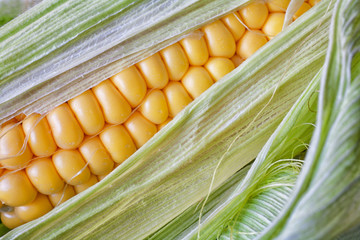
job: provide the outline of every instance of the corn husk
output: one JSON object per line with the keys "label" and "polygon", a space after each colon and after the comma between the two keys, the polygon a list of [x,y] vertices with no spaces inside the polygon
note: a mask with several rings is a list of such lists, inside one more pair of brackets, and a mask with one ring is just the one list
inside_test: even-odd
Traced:
{"label": "corn husk", "polygon": [[[255,158],[264,144],[322,66],[328,41],[327,35],[333,2],[325,0],[284,31],[237,69],[215,84],[205,93],[192,103],[167,126],[125,162],[101,182],[81,193],[44,216],[9,232],[2,239],[140,239],[149,236],[194,204],[204,198],[214,189]],[[11,99],[4,98],[1,115],[3,120],[21,111],[44,111],[58,101],[64,101],[81,89],[90,87],[131,63],[174,41],[209,20],[208,16],[199,14],[203,11],[214,18],[225,14],[226,10],[216,8],[227,1],[170,2],[151,2],[150,7],[157,6],[157,10],[165,9],[157,22],[151,22],[153,28],[145,30],[146,23],[134,29],[127,26],[130,36],[117,39],[114,43],[100,34],[105,40],[95,49],[87,43],[99,43],[97,38],[92,39],[90,33],[97,33],[111,26],[111,20],[116,21],[135,7],[146,12],[153,8],[145,8],[146,3],[137,3],[120,0],[113,16],[95,23],[91,15],[91,6],[87,16],[94,27],[76,36],[70,36],[76,28],[55,40],[51,49],[40,50],[28,59],[20,59],[15,68],[2,72],[3,76],[1,84],[15,84],[16,91],[8,95]],[[56,7],[56,2],[43,1],[11,24],[19,24],[36,11],[40,13],[51,7]],[[75,91],[65,90],[79,81],[81,86]],[[75,54],[88,48],[93,49],[78,58]],[[187,22],[195,16],[201,16],[199,21],[193,24]],[[51,66],[51,61],[67,61],[65,66],[58,63]],[[0,30],[11,32],[12,27],[8,25]],[[124,50],[129,55],[119,57],[120,50]],[[24,90],[17,87],[23,84],[31,84]],[[190,9],[194,9],[182,18],[178,17]],[[229,6],[240,5],[246,2],[229,3]],[[29,40],[42,42],[46,40],[33,38]],[[6,107],[11,101],[14,105],[12,109]],[[56,96],[57,100],[51,101],[50,95]],[[50,102],[42,109],[46,98]],[[43,25],[47,21],[40,17],[40,21]],[[180,31],[173,26],[184,26]],[[18,84],[12,79],[22,79]],[[165,14],[172,9],[177,12]],[[155,41],[160,39],[166,39],[161,43]],[[54,13],[58,21],[61,16]],[[40,82],[34,83],[38,76]],[[154,47],[148,50],[148,44]],[[70,5],[76,1],[68,1]],[[180,5],[184,8],[174,8]]]}
{"label": "corn husk", "polygon": [[56,238],[67,239],[114,239],[135,239],[144,238],[163,226],[177,215],[207,195],[208,191],[214,189],[253,159],[254,159],[268,138],[323,64],[330,16],[328,1],[324,3],[295,23],[251,58],[193,102],[166,127],[105,179],[101,182],[62,205],[43,217],[22,226],[6,234],[3,239],[17,238],[22,239],[52,239]]}

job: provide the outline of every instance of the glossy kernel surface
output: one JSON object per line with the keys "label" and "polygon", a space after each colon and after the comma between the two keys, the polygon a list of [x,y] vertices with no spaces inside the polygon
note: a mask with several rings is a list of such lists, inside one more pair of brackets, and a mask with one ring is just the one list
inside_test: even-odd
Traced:
{"label": "glossy kernel surface", "polygon": [[26,222],[36,219],[44,215],[52,209],[53,207],[47,196],[42,194],[38,194],[35,200],[25,205],[16,207],[15,210],[16,215],[22,220]]}
{"label": "glossy kernel surface", "polygon": [[260,29],[261,29],[266,20],[268,16],[268,9],[266,5],[262,2],[254,2],[252,3],[251,3],[239,10],[240,15],[246,26],[253,30]]}
{"label": "glossy kernel surface", "polygon": [[111,157],[111,156],[106,149],[102,143],[99,137],[100,136],[95,136],[86,140],[79,148],[79,150],[82,155],[84,159],[88,164],[88,166],[91,172],[96,175],[102,175],[110,173],[114,167],[114,162]]}
{"label": "glossy kernel surface", "polygon": [[63,149],[76,149],[81,143],[84,137],[84,134],[79,124],[69,106],[66,102],[48,113],[47,118],[55,141],[58,146]]}
{"label": "glossy kernel surface", "polygon": [[0,162],[2,166],[6,168],[11,170],[20,169],[26,166],[30,161],[33,155],[28,145],[24,142],[25,138],[25,135],[22,129],[21,125],[11,124],[7,124],[0,132],[0,156],[1,160]]}
{"label": "glossy kernel surface", "polygon": [[243,36],[239,41],[237,44],[237,53],[241,58],[246,60],[248,58],[252,55],[260,48],[268,42],[266,41],[268,41],[263,32],[257,31],[246,31]]}
{"label": "glossy kernel surface", "polygon": [[71,109],[75,115],[83,130],[85,134],[90,135],[94,135],[100,132],[104,126],[105,122],[103,114],[99,104],[95,96],[91,90],[88,90],[76,97],[68,101],[69,105]]}
{"label": "glossy kernel surface", "polygon": [[128,68],[115,75],[110,78],[113,83],[125,98],[132,108],[134,108],[139,105],[145,96],[147,91],[147,86],[145,81],[143,77],[135,66],[132,66]]}
{"label": "glossy kernel surface", "polygon": [[130,134],[136,145],[138,149],[139,148],[145,144],[150,138],[154,136],[157,131],[157,129],[156,125],[151,122],[144,117],[138,112],[135,112],[124,124],[126,128]]}
{"label": "glossy kernel surface", "polygon": [[177,81],[181,80],[181,79],[186,72],[189,67],[189,62],[184,51],[179,43],[176,43],[160,51],[161,56],[165,64],[167,71],[169,75],[169,79],[173,81]]}
{"label": "glossy kernel surface", "polygon": [[221,20],[226,26],[229,29],[233,36],[235,41],[238,41],[244,33],[245,32],[245,28],[241,22],[240,21],[240,15],[236,12],[229,14],[222,18]]}
{"label": "glossy kernel surface", "polygon": [[151,91],[150,91],[145,99],[139,109],[142,115],[155,124],[160,124],[164,122],[168,117],[169,114],[167,102],[164,93],[160,90],[156,89]]}
{"label": "glossy kernel surface", "polygon": [[53,155],[52,159],[55,167],[60,176],[65,180],[65,182],[71,185],[76,185],[84,183],[90,178],[90,173],[89,169],[85,164],[85,162],[78,150],[59,150]]}
{"label": "glossy kernel surface", "polygon": [[167,84],[169,80],[169,77],[164,63],[161,58],[159,53],[157,53],[140,62],[136,64],[146,81],[148,88],[153,88],[160,89],[164,88]]}
{"label": "glossy kernel surface", "polygon": [[194,99],[198,97],[214,83],[210,75],[204,67],[200,67],[195,66],[191,67],[182,80],[182,83],[187,91],[191,96]]}
{"label": "glossy kernel surface", "polygon": [[113,160],[117,163],[121,163],[129,157],[136,151],[136,147],[133,140],[123,125],[116,125],[114,126],[110,126],[105,129],[99,136],[102,142],[107,150],[110,154]]}
{"label": "glossy kernel surface", "polygon": [[132,110],[130,105],[126,100],[116,88],[110,80],[105,80],[96,86],[92,89],[99,102],[105,117],[106,122],[112,124],[119,124],[124,122],[130,115]]}
{"label": "glossy kernel surface", "polygon": [[53,154],[56,150],[57,146],[53,138],[51,130],[46,118],[41,118],[40,114],[34,114],[23,120],[22,126],[25,134],[29,136],[28,143],[34,155],[39,156],[49,156]]}
{"label": "glossy kernel surface", "polygon": [[230,59],[226,58],[218,57],[212,57],[214,58],[210,58],[208,62],[205,65],[206,70],[209,72],[214,81],[218,81],[219,80],[227,74],[231,72],[231,71],[235,69],[235,67],[233,63]]}
{"label": "glossy kernel surface", "polygon": [[186,54],[190,64],[193,65],[200,66],[206,63],[209,57],[209,51],[202,32],[198,30],[189,36],[184,38],[180,41],[180,43],[184,50]]}
{"label": "glossy kernel surface", "polygon": [[282,31],[283,23],[284,23],[285,15],[284,13],[271,13],[269,16],[262,29],[263,32],[267,35],[268,39],[270,39],[274,37]]}
{"label": "glossy kernel surface", "polygon": [[35,198],[37,194],[37,191],[31,183],[26,174],[24,170],[11,171],[7,170],[3,174],[0,178],[0,200],[4,203],[9,206],[13,206],[14,207],[23,205],[32,202]]}
{"label": "glossy kernel surface", "polygon": [[188,93],[186,91],[181,83],[177,82],[170,82],[164,89],[164,91],[167,101],[169,109],[169,116],[172,117],[176,116],[179,112],[189,104],[192,100]]}
{"label": "glossy kernel surface", "polygon": [[26,173],[34,187],[41,193],[47,195],[58,192],[62,190],[64,186],[64,181],[59,175],[51,159],[47,157],[43,158],[34,159],[29,165],[26,169]]}
{"label": "glossy kernel surface", "polygon": [[211,56],[222,57],[226,57],[230,58],[231,57],[235,54],[236,44],[234,38],[231,33],[226,27],[220,20],[219,20],[209,24],[202,28],[205,34],[205,39],[206,39],[210,55]]}

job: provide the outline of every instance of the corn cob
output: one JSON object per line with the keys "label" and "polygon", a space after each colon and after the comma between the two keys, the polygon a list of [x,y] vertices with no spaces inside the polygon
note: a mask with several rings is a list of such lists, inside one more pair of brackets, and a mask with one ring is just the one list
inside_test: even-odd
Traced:
{"label": "corn cob", "polygon": [[[0,181],[0,200],[9,206],[14,207],[14,212],[1,212],[2,222],[11,229],[39,217],[71,197],[99,181],[149,140],[160,129],[173,118],[187,105],[213,84],[248,58],[258,49],[281,31],[288,1],[276,1],[255,2],[200,29],[193,36],[189,36],[110,78],[91,89],[50,111],[45,118],[35,114],[28,117],[18,123],[14,120],[3,126],[0,133],[1,138],[0,153],[2,167],[6,169],[2,174]],[[316,3],[310,1],[303,5],[295,15],[294,20]]]}

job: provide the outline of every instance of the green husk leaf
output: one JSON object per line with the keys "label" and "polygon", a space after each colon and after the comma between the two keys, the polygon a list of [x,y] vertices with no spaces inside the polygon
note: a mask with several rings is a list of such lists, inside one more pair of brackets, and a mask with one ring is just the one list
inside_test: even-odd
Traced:
{"label": "green husk leaf", "polygon": [[[221,197],[218,204],[210,209],[212,211],[206,211],[201,218],[201,225],[195,220],[190,227],[183,227],[184,216],[180,216],[159,232],[159,234],[155,234],[152,239],[161,239],[165,237],[164,233],[170,234],[170,239],[214,239],[221,235],[224,229],[232,229],[236,232],[243,231],[233,226],[231,221],[248,209],[249,199],[261,190],[261,185],[266,184],[272,174],[279,172],[273,171],[276,166],[293,166],[292,158],[305,150],[310,140],[314,128],[312,124],[315,120],[316,114],[311,110],[316,108],[316,91],[319,83],[320,75],[318,74],[292,108],[273,134],[262,150],[244,179],[238,182],[235,189],[230,193]],[[273,178],[273,183],[283,184],[285,180],[294,180],[295,174],[298,171],[298,167],[294,170],[287,169],[291,172],[292,177],[281,179]],[[280,206],[287,196],[282,196],[279,203],[275,200],[269,201],[269,205],[264,207],[270,209],[274,208],[271,204],[276,203]],[[181,234],[175,235],[171,234],[167,229],[175,228],[176,226],[183,230]],[[250,220],[246,218],[237,223],[241,226],[244,222]],[[273,197],[275,197],[277,190],[270,190]],[[290,189],[280,189],[290,194]],[[213,204],[207,201],[204,209],[208,208],[207,204]],[[245,237],[254,237],[257,235],[247,235]],[[271,223],[273,218],[266,220]],[[290,159],[282,161],[280,159]],[[199,219],[200,214],[196,214]],[[257,225],[255,222],[252,226]]]}
{"label": "green husk leaf", "polygon": [[293,195],[284,211],[274,224],[270,226],[262,236],[262,239],[322,239],[332,239],[358,226],[360,222],[360,172],[360,57],[360,40],[359,36],[360,28],[360,0],[353,1],[346,0],[338,2],[333,16],[330,34],[330,42],[324,71],[321,82],[318,113],[315,132],[300,177]]}
{"label": "green husk leaf", "polygon": [[232,176],[224,183],[217,189],[213,191],[207,200],[203,209],[201,206],[201,202],[196,203],[170,222],[165,226],[155,233],[147,238],[148,240],[161,239],[179,239],[183,238],[184,231],[190,228],[196,228],[198,221],[199,216],[201,211],[205,218],[207,214],[212,214],[219,204],[222,204],[228,198],[232,195],[238,184],[243,180],[251,166],[251,163],[237,172]]}
{"label": "green husk leaf", "polygon": [[17,228],[5,235],[4,239],[142,239],[153,233],[189,207],[205,197],[209,191],[217,187],[236,172],[254,159],[271,134],[323,64],[328,39],[327,34],[331,14],[328,10],[332,6],[328,0],[324,0],[312,13],[296,22],[226,77],[219,81],[182,111],[177,117],[133,155],[102,181],[71,199],[44,216]]}

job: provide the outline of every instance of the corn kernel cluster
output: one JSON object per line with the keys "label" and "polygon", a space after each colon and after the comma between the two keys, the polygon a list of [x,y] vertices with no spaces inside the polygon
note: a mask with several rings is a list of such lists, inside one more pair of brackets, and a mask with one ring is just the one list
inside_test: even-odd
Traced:
{"label": "corn kernel cluster", "polygon": [[[271,0],[266,2],[254,2],[196,31],[191,35],[113,76],[87,91],[52,110],[45,117],[35,114],[27,117],[20,122],[13,120],[2,126],[0,133],[0,152],[1,162],[0,195],[1,205],[10,206],[11,211],[1,211],[1,221],[11,229],[43,215],[66,200],[90,187],[102,179],[143,145],[194,99],[253,54],[282,30],[285,12],[290,0]],[[294,20],[319,1],[310,0],[305,2],[294,16]]]}

